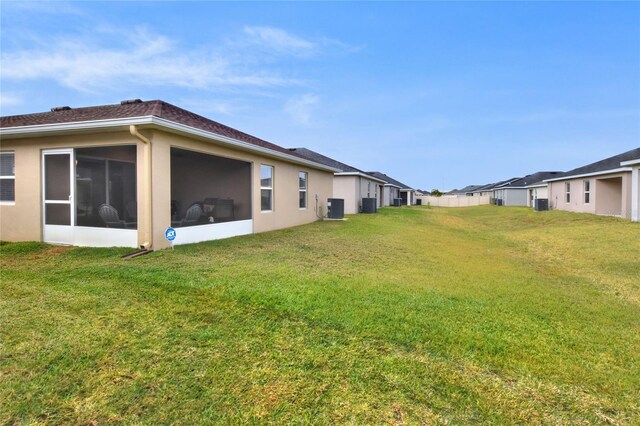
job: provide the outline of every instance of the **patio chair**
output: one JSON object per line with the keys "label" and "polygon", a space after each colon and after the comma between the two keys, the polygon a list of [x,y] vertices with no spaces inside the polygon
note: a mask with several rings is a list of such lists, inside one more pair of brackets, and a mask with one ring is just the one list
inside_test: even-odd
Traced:
{"label": "patio chair", "polygon": [[105,203],[98,206],[98,213],[100,217],[108,228],[127,228],[131,226],[137,224],[134,222],[128,222],[120,219],[118,211],[112,205]]}
{"label": "patio chair", "polygon": [[200,203],[194,203],[187,209],[184,217],[179,221],[172,221],[172,226],[176,227],[180,227],[194,225],[198,223],[203,212],[203,209]]}

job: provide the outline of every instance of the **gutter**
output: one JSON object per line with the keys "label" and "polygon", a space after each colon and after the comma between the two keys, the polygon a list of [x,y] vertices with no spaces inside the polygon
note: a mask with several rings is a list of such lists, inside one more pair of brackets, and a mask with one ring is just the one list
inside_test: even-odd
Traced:
{"label": "gutter", "polygon": [[363,177],[367,179],[386,184],[387,182],[383,180],[364,173],[358,172],[338,172],[340,173],[335,173],[336,176],[358,176]]}
{"label": "gutter", "polygon": [[597,176],[610,174],[624,172],[629,172],[633,170],[629,167],[620,167],[622,168],[613,169],[602,171],[582,174],[574,175],[568,175],[563,177],[543,180],[543,182],[549,182],[562,181],[580,178],[585,177]]}
{"label": "gutter", "polygon": [[152,202],[152,159],[151,152],[152,146],[151,141],[140,133],[135,125],[130,125],[129,128],[130,134],[146,145],[145,156],[144,161],[146,166],[147,174],[146,178],[148,184],[146,193],[147,215],[147,225],[148,223],[147,241],[141,244],[139,248],[148,250],[152,248],[153,244],[153,221],[152,209],[153,211]]}
{"label": "gutter", "polygon": [[620,162],[621,166],[629,166],[640,165],[640,158],[636,159]]}

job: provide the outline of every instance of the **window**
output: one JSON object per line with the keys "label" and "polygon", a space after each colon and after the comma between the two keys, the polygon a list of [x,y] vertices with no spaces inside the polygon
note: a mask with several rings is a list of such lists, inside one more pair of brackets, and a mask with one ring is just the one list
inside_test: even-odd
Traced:
{"label": "window", "polygon": [[308,176],[306,172],[299,172],[299,208],[304,210],[307,206],[307,184]]}
{"label": "window", "polygon": [[261,165],[260,171],[261,177],[260,183],[261,187],[261,211],[273,211],[273,166]]}
{"label": "window", "polygon": [[15,202],[15,154],[12,152],[0,152],[0,202]]}
{"label": "window", "polygon": [[566,203],[570,203],[570,198],[571,192],[570,194],[571,187],[570,182],[565,182],[565,201]]}
{"label": "window", "polygon": [[371,186],[371,182],[367,182],[368,186],[367,187],[367,198],[370,198]]}
{"label": "window", "polygon": [[583,182],[584,186],[584,202],[585,204],[589,204],[590,202],[590,180],[586,180]]}

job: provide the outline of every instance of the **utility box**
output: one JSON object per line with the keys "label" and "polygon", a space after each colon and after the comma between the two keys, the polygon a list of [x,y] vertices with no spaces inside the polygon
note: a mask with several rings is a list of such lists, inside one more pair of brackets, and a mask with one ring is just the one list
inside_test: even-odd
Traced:
{"label": "utility box", "polygon": [[362,198],[362,213],[372,214],[377,212],[377,202],[376,198]]}
{"label": "utility box", "polygon": [[535,199],[534,202],[534,210],[537,211],[544,211],[549,210],[549,206],[548,199],[544,199],[540,198],[541,199]]}
{"label": "utility box", "polygon": [[391,206],[398,207],[402,206],[402,199],[400,198],[394,198]]}
{"label": "utility box", "polygon": [[330,219],[344,219],[344,199],[332,198],[327,199],[327,210],[328,208],[327,217]]}

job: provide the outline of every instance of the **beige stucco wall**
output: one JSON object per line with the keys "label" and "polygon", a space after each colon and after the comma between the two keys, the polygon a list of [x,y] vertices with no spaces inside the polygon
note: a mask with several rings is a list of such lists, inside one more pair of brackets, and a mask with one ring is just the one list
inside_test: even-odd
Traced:
{"label": "beige stucco wall", "polygon": [[[630,218],[631,212],[631,172],[621,172],[611,174],[549,182],[548,188],[550,208],[561,210],[585,213],[619,216],[625,218]],[[590,180],[590,203],[584,203],[584,180]],[[566,204],[565,193],[565,182],[571,182],[570,194],[570,202]]]}
{"label": "beige stucco wall", "polygon": [[[326,215],[326,200],[333,195],[333,173],[270,158],[247,151],[240,151],[220,146],[204,140],[199,140],[165,132],[148,130],[141,132],[152,141],[152,201],[153,245],[155,249],[167,247],[168,243],[164,237],[164,230],[171,224],[170,203],[171,199],[170,150],[172,146],[246,161],[252,163],[252,215],[254,222],[254,232],[263,232],[307,223],[317,220],[315,209],[315,194],[318,194],[320,210]],[[42,241],[41,154],[43,149],[70,148],[124,144],[137,145],[138,244],[149,241],[150,226],[147,222],[147,191],[145,153],[148,147],[125,131],[80,134],[61,136],[17,139],[3,138],[1,144],[2,151],[15,151],[16,171],[16,199],[13,205],[0,204],[0,239],[11,241]],[[270,212],[260,212],[260,164],[274,165],[274,209]],[[299,209],[298,174],[301,170],[308,173],[307,209]]]}
{"label": "beige stucco wall", "polygon": [[335,198],[344,199],[344,204],[345,214],[354,214],[359,212],[356,193],[357,187],[357,176],[334,176],[333,183],[333,197]]}

